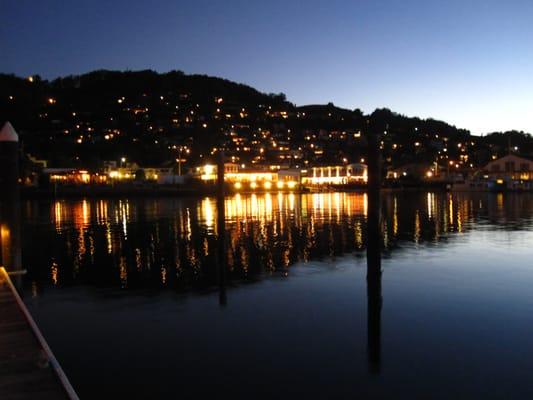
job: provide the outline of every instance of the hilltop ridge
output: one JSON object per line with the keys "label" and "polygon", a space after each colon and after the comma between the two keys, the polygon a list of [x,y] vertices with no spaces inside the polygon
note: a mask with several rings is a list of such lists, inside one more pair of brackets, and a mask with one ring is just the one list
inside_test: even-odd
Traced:
{"label": "hilltop ridge", "polygon": [[[210,158],[217,147],[223,146],[229,159],[242,164],[275,164],[300,168],[310,164],[363,161],[366,153],[366,121],[370,117],[358,109],[351,110],[338,107],[332,103],[297,106],[290,102],[283,93],[263,93],[249,86],[220,78],[203,75],[188,75],[180,71],[158,73],[150,70],[138,71],[120,71],[99,70],[80,75],[63,77],[48,81],[36,76],[25,78],[0,73],[0,121],[11,121],[21,136],[25,152],[49,161],[51,166],[78,166],[97,167],[107,160],[116,160],[123,157],[141,164],[170,164],[186,149],[186,164],[190,167]],[[383,107],[373,112],[372,118],[381,120],[384,162],[391,167],[413,162],[434,163],[460,162],[463,167],[473,167],[485,163],[495,155],[503,155],[511,149],[525,156],[532,156],[533,146],[531,135],[521,132],[496,133],[480,137],[442,121],[403,116]]]}

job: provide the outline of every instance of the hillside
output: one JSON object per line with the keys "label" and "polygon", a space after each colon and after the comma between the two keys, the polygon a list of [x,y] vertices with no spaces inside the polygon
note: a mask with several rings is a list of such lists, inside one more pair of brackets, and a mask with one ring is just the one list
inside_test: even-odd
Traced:
{"label": "hillside", "polygon": [[[209,159],[216,148],[223,146],[229,159],[243,164],[275,164],[296,167],[326,163],[357,162],[365,158],[369,116],[365,116],[359,109],[351,110],[339,108],[332,104],[296,106],[286,100],[283,94],[264,94],[251,87],[219,78],[200,75],[187,75],[177,70],[161,74],[152,71],[112,71],[100,70],[77,76],[69,76],[50,81],[43,80],[36,76],[27,79],[0,73],[0,121],[9,120],[20,133],[25,151],[38,158],[49,160],[51,166],[79,166],[97,168],[105,161],[126,158],[144,165],[173,164],[180,153],[185,166],[190,167]],[[378,109],[371,116],[381,130],[384,160],[392,167],[412,162],[443,163],[453,160],[470,167],[486,163],[492,156],[504,154],[510,147],[525,156],[531,156],[533,151],[532,136],[520,132],[496,133],[483,137],[472,136],[467,130],[457,128],[441,121],[404,116],[385,109]]]}

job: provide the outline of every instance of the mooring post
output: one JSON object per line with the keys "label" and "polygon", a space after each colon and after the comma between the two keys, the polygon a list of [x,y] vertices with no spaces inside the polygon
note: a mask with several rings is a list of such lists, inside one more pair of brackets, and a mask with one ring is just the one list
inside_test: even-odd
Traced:
{"label": "mooring post", "polygon": [[[10,123],[6,122],[0,130],[0,215],[1,255],[1,262],[6,269],[8,273],[19,272],[22,270],[21,250],[20,213],[19,174],[19,140],[18,135]],[[13,279],[16,286],[20,287],[21,279],[19,275]]]}
{"label": "mooring post", "polygon": [[367,226],[367,330],[368,342],[367,346],[369,371],[374,374],[380,373],[381,353],[381,310],[382,304],[381,281],[381,171],[381,158],[379,132],[373,124],[369,124],[368,137],[368,180],[367,199],[368,203]]}
{"label": "mooring post", "polygon": [[225,224],[225,194],[224,171],[224,151],[219,148],[217,164],[217,231],[218,235],[217,240],[217,257],[219,292],[219,302],[221,306],[225,306],[227,302],[225,283],[226,277],[226,252],[225,237],[226,233]]}

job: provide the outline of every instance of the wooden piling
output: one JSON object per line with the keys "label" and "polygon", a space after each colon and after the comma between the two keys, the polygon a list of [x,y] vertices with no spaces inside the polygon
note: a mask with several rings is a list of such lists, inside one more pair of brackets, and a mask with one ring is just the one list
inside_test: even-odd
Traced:
{"label": "wooden piling", "polygon": [[371,125],[367,135],[368,141],[368,186],[367,199],[368,203],[367,226],[367,337],[368,341],[367,346],[369,371],[374,374],[379,374],[381,366],[381,313],[382,303],[381,280],[381,245],[382,241],[381,234],[381,156],[379,138],[379,134],[375,127]]}
{"label": "wooden piling", "polygon": [[225,194],[224,171],[224,151],[219,148],[217,164],[217,244],[217,263],[218,273],[219,295],[219,302],[221,306],[225,306],[227,304],[227,300],[225,284],[226,280],[226,242],[225,215]]}

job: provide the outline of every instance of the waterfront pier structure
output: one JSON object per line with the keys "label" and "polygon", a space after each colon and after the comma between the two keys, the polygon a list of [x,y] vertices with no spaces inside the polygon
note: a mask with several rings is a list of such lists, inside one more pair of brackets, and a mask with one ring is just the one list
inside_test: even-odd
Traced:
{"label": "waterfront pier structure", "polygon": [[21,277],[24,272],[22,268],[20,230],[19,169],[19,147],[18,136],[10,123],[6,122],[0,130],[0,399],[18,399],[79,399],[17,291],[21,286]]}

